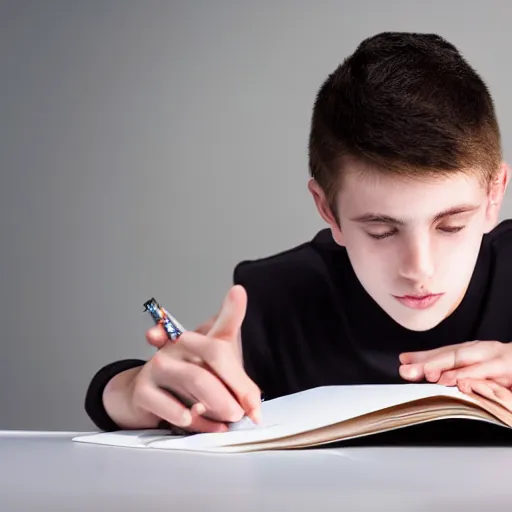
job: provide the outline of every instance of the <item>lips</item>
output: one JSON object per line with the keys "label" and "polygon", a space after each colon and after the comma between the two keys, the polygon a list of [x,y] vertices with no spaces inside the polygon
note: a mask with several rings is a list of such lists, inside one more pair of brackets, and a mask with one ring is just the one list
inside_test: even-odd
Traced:
{"label": "lips", "polygon": [[438,294],[409,295],[399,296],[394,296],[401,304],[409,308],[414,309],[426,309],[433,306],[439,299],[443,294],[442,292]]}

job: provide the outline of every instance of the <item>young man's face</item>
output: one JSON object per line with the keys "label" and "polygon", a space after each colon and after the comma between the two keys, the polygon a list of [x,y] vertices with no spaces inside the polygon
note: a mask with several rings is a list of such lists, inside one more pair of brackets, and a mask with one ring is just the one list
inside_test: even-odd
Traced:
{"label": "young man's face", "polygon": [[497,185],[491,195],[475,175],[462,173],[440,178],[418,180],[356,172],[345,175],[337,200],[340,228],[326,210],[320,194],[313,192],[321,214],[331,227],[335,240],[346,248],[356,274],[365,289],[381,308],[398,323],[411,330],[422,331],[433,328],[451,313],[458,306],[466,291],[476,263],[483,235],[493,228],[498,219],[498,211],[504,186]]}

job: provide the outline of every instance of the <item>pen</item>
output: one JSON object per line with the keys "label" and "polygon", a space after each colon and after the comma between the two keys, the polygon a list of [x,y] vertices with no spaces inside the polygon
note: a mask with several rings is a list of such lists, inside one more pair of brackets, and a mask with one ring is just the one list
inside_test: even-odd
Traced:
{"label": "pen", "polygon": [[155,298],[151,298],[143,304],[144,308],[144,311],[148,311],[152,317],[156,325],[162,324],[167,334],[168,338],[172,341],[177,341],[177,340],[185,330],[185,328],[164,308],[159,305]]}

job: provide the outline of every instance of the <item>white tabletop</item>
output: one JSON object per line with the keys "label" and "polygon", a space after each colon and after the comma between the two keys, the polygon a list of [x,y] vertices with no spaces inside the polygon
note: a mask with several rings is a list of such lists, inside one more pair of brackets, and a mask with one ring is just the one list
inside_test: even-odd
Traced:
{"label": "white tabletop", "polygon": [[401,511],[487,510],[495,512],[512,510],[512,447],[357,447],[299,451],[240,454],[205,454],[122,448],[74,443],[70,439],[79,433],[48,433],[0,432],[0,508],[1,512],[20,511],[147,511],[160,510],[169,512],[218,510],[257,511],[267,512],[275,510],[344,511],[386,510]]}

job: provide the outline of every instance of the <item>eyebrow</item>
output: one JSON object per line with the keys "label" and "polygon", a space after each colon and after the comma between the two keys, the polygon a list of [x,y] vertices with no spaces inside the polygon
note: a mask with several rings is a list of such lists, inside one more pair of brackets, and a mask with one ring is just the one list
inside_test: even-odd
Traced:
{"label": "eyebrow", "polygon": [[[362,215],[349,219],[355,222],[362,223],[385,223],[399,225],[404,225],[405,223],[404,219],[396,218],[382,214],[368,212]],[[433,222],[454,215],[471,212],[477,210],[480,206],[469,204],[465,204],[447,209],[436,214],[433,218]]]}

